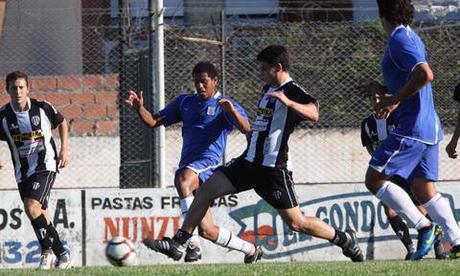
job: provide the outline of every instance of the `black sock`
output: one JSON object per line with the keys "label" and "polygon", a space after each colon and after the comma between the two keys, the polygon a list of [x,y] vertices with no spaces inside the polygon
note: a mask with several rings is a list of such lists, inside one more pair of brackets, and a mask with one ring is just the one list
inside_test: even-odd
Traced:
{"label": "black sock", "polygon": [[66,253],[66,251],[63,245],[55,228],[53,224],[51,223],[47,226],[47,230],[50,235],[51,238],[52,236],[52,249],[56,256],[59,257]]}
{"label": "black sock", "polygon": [[51,250],[52,244],[51,240],[50,239],[50,234],[48,230],[47,223],[45,216],[42,213],[40,216],[30,221],[36,234],[38,240],[40,244],[42,253],[46,252]]}
{"label": "black sock", "polygon": [[331,243],[340,247],[343,247],[346,243],[348,241],[348,237],[346,233],[341,231],[337,229],[335,229],[335,235],[333,239],[329,241],[331,242]]}
{"label": "black sock", "polygon": [[410,251],[408,252],[413,251],[414,247],[412,240],[410,236],[409,230],[407,226],[401,218],[400,216],[396,216],[388,219],[392,228],[398,237],[402,242],[407,250]]}
{"label": "black sock", "polygon": [[182,245],[185,245],[188,240],[193,236],[180,228],[176,233],[174,237],[173,238],[175,241]]}

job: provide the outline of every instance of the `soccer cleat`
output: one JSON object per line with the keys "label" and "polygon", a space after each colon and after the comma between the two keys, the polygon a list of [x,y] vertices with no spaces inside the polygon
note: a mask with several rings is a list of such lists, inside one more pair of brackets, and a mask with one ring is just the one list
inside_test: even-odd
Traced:
{"label": "soccer cleat", "polygon": [[459,245],[452,247],[451,254],[449,256],[450,259],[460,259],[460,245]]}
{"label": "soccer cleat", "polygon": [[143,241],[144,245],[148,247],[150,249],[163,254],[171,258],[176,261],[180,260],[185,250],[185,247],[173,239],[166,237],[165,236],[162,240],[146,239]]}
{"label": "soccer cleat", "polygon": [[64,269],[68,269],[73,267],[73,260],[70,255],[70,252],[67,251],[66,253],[61,256],[58,257],[55,266],[57,267],[55,268]]}
{"label": "soccer cleat", "polygon": [[436,229],[437,228],[432,225],[431,226],[420,229],[418,235],[418,240],[417,251],[411,256],[411,260],[413,261],[422,259],[431,249],[436,241],[437,241],[436,234]]}
{"label": "soccer cleat", "polygon": [[434,249],[435,257],[436,259],[441,260],[448,259],[449,257],[444,248],[442,241],[444,234],[444,233],[441,226],[436,224],[435,229],[436,241],[434,245]]}
{"label": "soccer cleat", "polygon": [[200,247],[196,245],[189,244],[189,245],[186,250],[186,253],[184,259],[185,262],[195,262],[201,260],[202,256]]}
{"label": "soccer cleat", "polygon": [[254,254],[250,255],[245,255],[244,259],[244,263],[249,264],[255,263],[262,259],[263,254],[264,254],[261,246],[257,246],[255,249],[255,250]]}
{"label": "soccer cleat", "polygon": [[347,241],[342,248],[342,252],[345,256],[349,258],[354,262],[363,262],[364,260],[364,256],[361,249],[360,249],[358,241],[356,235],[355,231],[349,229],[345,231],[348,235],[348,239]]}
{"label": "soccer cleat", "polygon": [[56,257],[53,252],[47,251],[45,252],[43,252],[40,258],[40,263],[38,267],[38,269],[49,270],[47,269],[52,269],[55,267]]}

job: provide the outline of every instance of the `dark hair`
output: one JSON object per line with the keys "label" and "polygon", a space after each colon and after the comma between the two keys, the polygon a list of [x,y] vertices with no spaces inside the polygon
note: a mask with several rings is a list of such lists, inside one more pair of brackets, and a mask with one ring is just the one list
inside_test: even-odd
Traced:
{"label": "dark hair", "polygon": [[218,72],[216,68],[212,63],[208,62],[198,62],[200,63],[196,64],[192,71],[192,74],[193,76],[197,74],[207,73],[209,77],[213,79],[214,78],[218,76]]}
{"label": "dark hair", "polygon": [[401,25],[401,24],[406,26],[411,24],[413,20],[414,16],[414,8],[412,4],[411,5],[411,0],[377,0],[378,7],[379,9],[379,13],[380,17],[384,17],[387,20],[394,25]]}
{"label": "dark hair", "polygon": [[16,71],[9,73],[6,77],[6,88],[8,91],[10,83],[10,82],[15,81],[18,79],[22,78],[25,79],[27,86],[28,84],[28,75],[25,73],[21,71]]}
{"label": "dark hair", "polygon": [[289,54],[287,48],[283,46],[279,45],[270,45],[264,49],[257,55],[257,59],[258,61],[267,63],[274,66],[278,64],[282,64],[283,71],[288,71],[289,69]]}

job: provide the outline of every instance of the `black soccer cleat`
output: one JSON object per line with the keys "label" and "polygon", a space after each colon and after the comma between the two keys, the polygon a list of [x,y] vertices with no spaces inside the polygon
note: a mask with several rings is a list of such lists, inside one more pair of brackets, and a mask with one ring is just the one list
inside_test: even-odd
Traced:
{"label": "black soccer cleat", "polygon": [[356,235],[355,231],[349,229],[345,231],[348,235],[348,239],[347,241],[342,248],[342,252],[345,256],[349,258],[354,262],[363,262],[364,260],[364,256],[361,249],[360,249],[358,241]]}
{"label": "black soccer cleat", "polygon": [[185,247],[174,240],[170,238],[166,237],[165,236],[162,240],[146,239],[143,241],[144,245],[148,247],[150,249],[163,254],[171,258],[176,261],[179,261],[182,257],[183,254],[185,250]]}
{"label": "black soccer cleat", "polygon": [[201,250],[199,246],[194,246],[190,244],[189,245],[186,250],[186,253],[184,258],[184,262],[195,262],[201,260],[202,256],[201,254]]}
{"label": "black soccer cleat", "polygon": [[249,264],[255,263],[262,259],[263,253],[263,251],[261,246],[257,246],[255,250],[254,254],[250,255],[246,255],[244,258],[244,263]]}
{"label": "black soccer cleat", "polygon": [[457,245],[452,248],[451,253],[449,256],[450,259],[460,259],[460,245]]}

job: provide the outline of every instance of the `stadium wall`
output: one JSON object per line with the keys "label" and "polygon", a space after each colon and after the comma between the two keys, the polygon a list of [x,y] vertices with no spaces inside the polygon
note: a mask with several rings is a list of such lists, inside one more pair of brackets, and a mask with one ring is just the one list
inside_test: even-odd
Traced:
{"label": "stadium wall", "polygon": [[[95,266],[108,265],[104,252],[106,243],[114,236],[125,236],[135,243],[139,265],[172,263],[172,261],[147,249],[141,242],[144,238],[159,238],[173,235],[181,223],[178,197],[173,189],[129,189],[123,190],[111,188],[107,189],[72,189],[51,191],[50,209],[53,221],[67,246],[71,249],[77,265]],[[367,259],[404,259],[405,249],[391,229],[388,221],[385,217],[382,204],[366,190],[362,183],[338,185],[325,184],[315,185],[297,185],[296,190],[301,210],[307,215],[315,216],[339,229],[351,228],[357,231],[359,241]],[[217,225],[224,226],[245,239],[263,246],[265,253],[263,262],[309,261],[346,261],[339,248],[331,246],[329,242],[292,232],[281,220],[277,212],[264,202],[253,191],[225,196],[214,201],[213,217]],[[0,267],[18,268],[36,266],[39,261],[40,251],[32,229],[22,207],[18,193],[14,191],[0,191]],[[243,253],[225,250],[207,241],[203,241],[203,263],[243,263]],[[460,221],[460,182],[441,182],[438,187],[450,204],[458,221]],[[415,241],[416,233],[412,228],[411,233]]]}

